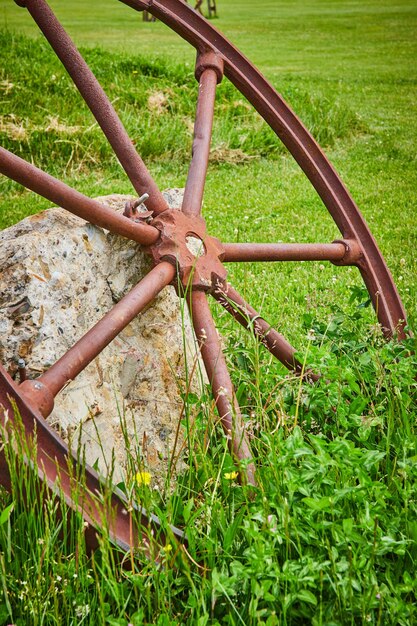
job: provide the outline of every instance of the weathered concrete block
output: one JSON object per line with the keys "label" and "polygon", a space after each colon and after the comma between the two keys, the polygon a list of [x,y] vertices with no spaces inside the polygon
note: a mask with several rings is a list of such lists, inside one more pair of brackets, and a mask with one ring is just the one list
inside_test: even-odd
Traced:
{"label": "weathered concrete block", "polygon": [[[141,279],[150,267],[148,259],[141,246],[85,222],[62,209],[51,209],[28,218],[0,233],[0,359],[13,377],[17,371],[17,357],[25,358],[30,379],[37,377],[62,355]],[[140,315],[73,381],[58,394],[50,421],[66,440],[79,441],[84,445],[87,462],[105,472],[115,454],[115,480],[124,479],[125,459],[125,436],[139,453],[157,483],[164,480],[183,406],[181,394],[187,386],[186,364],[183,347],[185,343],[189,370],[197,357],[193,333],[186,308],[177,296],[173,287],[166,287],[147,310]],[[114,195],[97,199],[121,211],[129,196]],[[165,193],[170,206],[178,207],[181,195],[179,189]],[[191,385],[192,391],[198,391],[199,385],[196,379]],[[183,444],[181,428],[177,448]],[[125,424],[125,433],[121,427],[122,416]]]}

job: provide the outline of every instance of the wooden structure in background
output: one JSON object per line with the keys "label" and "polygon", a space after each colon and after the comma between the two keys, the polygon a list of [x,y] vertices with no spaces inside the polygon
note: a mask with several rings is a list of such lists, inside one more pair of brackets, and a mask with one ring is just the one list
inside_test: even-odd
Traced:
{"label": "wooden structure in background", "polygon": [[[207,0],[208,19],[210,19],[214,17],[218,17],[217,14],[216,0]],[[195,4],[194,9],[204,16],[204,14],[202,10],[203,0],[196,0]],[[188,0],[184,1],[188,2]]]}
{"label": "wooden structure in background", "polygon": [[216,4],[216,0],[208,0],[207,5],[208,3],[208,18],[210,19],[214,17],[218,17],[217,12]]}
{"label": "wooden structure in background", "polygon": [[[208,19],[214,18],[218,17],[217,13],[216,0],[207,0],[207,15]],[[147,10],[143,10],[143,22],[155,22],[156,18]],[[203,0],[196,0],[195,4],[194,9],[204,16],[204,14],[202,10]],[[184,0],[187,2],[189,0]]]}
{"label": "wooden structure in background", "polygon": [[144,10],[143,13],[143,21],[148,22],[155,22],[156,20],[156,18],[148,11]]}

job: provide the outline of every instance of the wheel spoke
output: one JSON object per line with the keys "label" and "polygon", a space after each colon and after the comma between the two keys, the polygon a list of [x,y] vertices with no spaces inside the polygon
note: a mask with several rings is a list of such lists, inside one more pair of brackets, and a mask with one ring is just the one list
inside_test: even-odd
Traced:
{"label": "wheel spoke", "polygon": [[199,343],[202,356],[223,428],[227,436],[230,436],[230,447],[236,459],[249,462],[245,469],[246,480],[250,484],[256,484],[254,465],[250,462],[252,455],[245,431],[239,407],[236,400],[233,386],[222,351],[221,347],[210,311],[205,293],[198,291],[194,291],[189,299],[189,305],[197,338]]}
{"label": "wheel spoke", "polygon": [[35,380],[27,380],[22,383],[19,388],[44,417],[50,414],[53,408],[53,400],[56,395],[69,381],[74,379],[145,307],[156,297],[161,290],[173,280],[176,271],[173,265],[167,262],[162,262],[152,270],[71,348],[53,365],[42,375]]}
{"label": "wheel spoke", "polygon": [[[183,212],[187,215],[192,216],[200,215],[207,170],[210,148],[215,100],[216,88],[219,78],[218,72],[211,66],[207,66],[201,73],[199,80],[199,90],[194,129],[194,133],[192,151],[192,158],[189,169],[185,189],[182,207]],[[199,67],[199,57],[197,60],[197,70]]]}
{"label": "wheel spoke", "polygon": [[348,243],[335,242],[328,244],[302,244],[295,243],[291,244],[239,243],[235,243],[223,244],[225,252],[223,259],[224,262],[243,262],[260,261],[264,262],[275,261],[319,261],[326,260],[334,262],[340,262],[344,257],[348,248]]}
{"label": "wheel spoke", "polygon": [[0,172],[29,189],[87,221],[144,245],[149,245],[156,242],[159,237],[159,230],[149,225],[136,223],[120,215],[110,208],[105,206],[73,189],[61,181],[46,173],[5,149],[0,147]]}
{"label": "wheel spoke", "polygon": [[136,191],[140,195],[147,192],[150,196],[147,202],[148,208],[157,214],[167,209],[168,205],[142,160],[137,153],[123,125],[101,86],[66,32],[45,0],[23,0],[26,7],[68,72],[107,138]]}
{"label": "wheel spoke", "polygon": [[[245,328],[252,329],[255,336],[287,369],[294,370],[297,374],[304,374],[304,369],[302,365],[295,357],[296,350],[286,339],[266,322],[257,312],[254,308],[250,306],[229,283],[223,287],[218,287],[212,294],[215,299]],[[315,380],[320,377],[309,372],[305,372],[309,378]]]}

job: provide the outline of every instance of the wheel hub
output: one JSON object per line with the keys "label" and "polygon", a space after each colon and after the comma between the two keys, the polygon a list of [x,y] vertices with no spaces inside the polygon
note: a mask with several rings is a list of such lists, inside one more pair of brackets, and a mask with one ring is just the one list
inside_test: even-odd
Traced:
{"label": "wheel hub", "polygon": [[160,238],[149,249],[155,265],[163,261],[168,261],[176,267],[177,271],[176,283],[181,285],[184,290],[190,287],[210,292],[218,283],[226,280],[227,272],[221,261],[224,255],[224,247],[217,238],[209,236],[206,230],[205,220],[199,216],[190,217],[177,209],[169,209],[160,214],[152,221],[151,225],[160,231]]}

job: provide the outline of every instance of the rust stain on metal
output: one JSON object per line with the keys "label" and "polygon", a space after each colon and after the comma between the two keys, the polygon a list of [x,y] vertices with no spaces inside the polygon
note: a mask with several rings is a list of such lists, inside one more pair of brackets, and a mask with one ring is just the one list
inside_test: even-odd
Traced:
{"label": "rust stain on metal", "polygon": [[179,280],[184,289],[193,288],[211,291],[218,280],[226,278],[226,270],[221,261],[223,253],[223,247],[218,239],[208,236],[204,219],[199,215],[189,217],[179,210],[171,209],[159,215],[151,224],[160,231],[160,239],[149,249],[155,264],[165,261],[169,262],[176,268]]}

